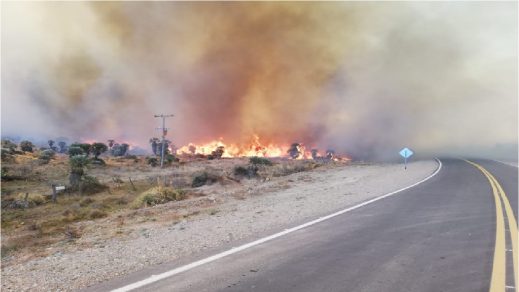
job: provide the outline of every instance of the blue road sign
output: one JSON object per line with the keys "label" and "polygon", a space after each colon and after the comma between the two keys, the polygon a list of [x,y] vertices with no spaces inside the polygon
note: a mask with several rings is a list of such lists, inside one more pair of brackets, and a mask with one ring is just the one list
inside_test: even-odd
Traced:
{"label": "blue road sign", "polygon": [[406,147],[407,148],[402,149],[399,153],[402,157],[407,158],[408,158],[414,154],[413,151]]}
{"label": "blue road sign", "polygon": [[399,153],[404,159],[405,169],[407,169],[407,159],[413,155],[414,154],[413,151],[406,147],[407,148],[403,148]]}

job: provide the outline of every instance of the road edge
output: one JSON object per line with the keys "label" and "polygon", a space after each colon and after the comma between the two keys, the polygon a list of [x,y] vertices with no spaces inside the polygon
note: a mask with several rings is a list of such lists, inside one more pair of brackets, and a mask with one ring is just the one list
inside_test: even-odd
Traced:
{"label": "road edge", "polygon": [[438,164],[437,169],[432,174],[417,182],[408,186],[386,194],[382,195],[347,208],[294,227],[285,230],[256,240],[214,255],[173,269],[156,275],[153,275],[144,279],[110,291],[115,292],[127,292],[164,279],[214,261],[233,254],[291,233],[327,220],[367,205],[394,195],[424,183],[438,174],[442,168],[442,163],[439,158],[434,158]]}

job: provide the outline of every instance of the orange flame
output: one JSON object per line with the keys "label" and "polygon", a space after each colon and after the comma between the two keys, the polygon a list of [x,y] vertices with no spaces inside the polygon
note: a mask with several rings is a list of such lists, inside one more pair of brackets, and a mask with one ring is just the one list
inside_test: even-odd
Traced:
{"label": "orange flame", "polygon": [[246,144],[236,144],[232,143],[228,144],[224,143],[222,137],[218,140],[214,140],[207,143],[199,144],[190,143],[187,145],[181,147],[175,152],[179,155],[188,154],[195,154],[210,155],[213,151],[219,147],[224,147],[224,152],[222,157],[250,157],[254,156],[265,157],[278,157],[285,156],[289,146],[285,146],[274,144],[269,144],[263,145],[259,140],[259,136],[254,135],[250,142]]}

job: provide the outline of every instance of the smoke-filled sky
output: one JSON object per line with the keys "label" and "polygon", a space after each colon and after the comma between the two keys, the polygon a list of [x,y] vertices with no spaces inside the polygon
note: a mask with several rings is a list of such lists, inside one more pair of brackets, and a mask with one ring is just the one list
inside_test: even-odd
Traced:
{"label": "smoke-filled sky", "polygon": [[3,2],[2,7],[2,118],[2,135],[29,137],[43,140],[64,135],[73,139],[104,140],[111,138],[146,146],[149,138],[161,134],[154,129],[161,124],[152,115],[157,113],[176,114],[168,122],[170,129],[169,138],[177,145],[223,138],[226,142],[248,141],[253,134],[259,135],[262,141],[283,144],[299,141],[314,147],[331,147],[358,157],[386,157],[405,145],[419,153],[484,154],[500,151],[505,155],[516,155],[518,134],[517,61],[517,2],[277,2]]}

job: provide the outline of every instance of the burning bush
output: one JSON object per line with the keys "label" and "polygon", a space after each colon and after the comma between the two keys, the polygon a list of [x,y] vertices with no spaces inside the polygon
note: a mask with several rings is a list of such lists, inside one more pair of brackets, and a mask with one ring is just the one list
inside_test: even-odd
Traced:
{"label": "burning bush", "polygon": [[318,153],[318,149],[312,149],[311,152],[312,159],[316,160],[319,156]]}
{"label": "burning bush", "polygon": [[211,154],[212,158],[209,159],[220,159],[223,155],[225,152],[225,147],[223,146],[218,146]]}
{"label": "burning bush", "polygon": [[331,160],[334,159],[335,155],[335,151],[332,149],[328,149],[326,152],[326,158]]}
{"label": "burning bush", "polygon": [[293,143],[287,152],[291,158],[296,159],[302,157],[302,156],[304,153],[304,149],[301,143]]}

